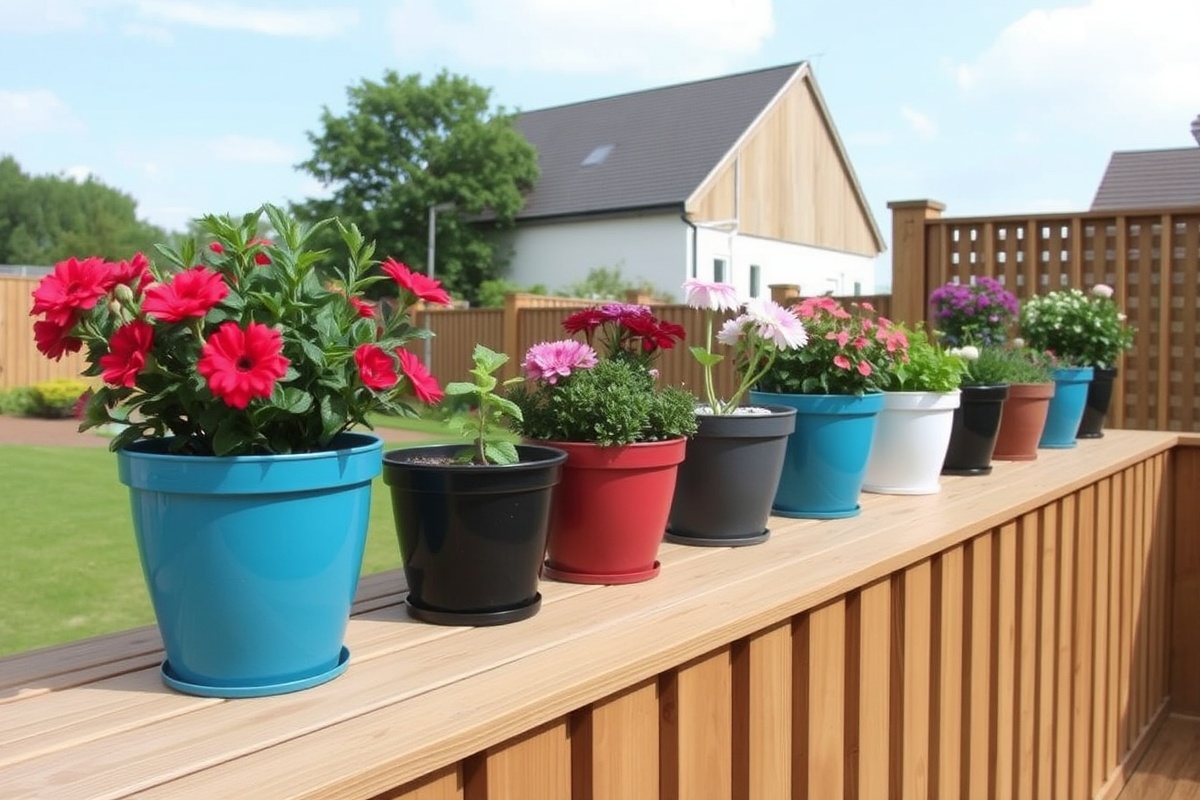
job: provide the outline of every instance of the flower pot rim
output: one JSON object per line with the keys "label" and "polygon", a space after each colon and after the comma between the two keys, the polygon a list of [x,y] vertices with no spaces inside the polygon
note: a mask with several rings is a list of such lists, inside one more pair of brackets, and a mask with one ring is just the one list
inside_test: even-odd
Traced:
{"label": "flower pot rim", "polygon": [[383,440],[377,433],[365,431],[346,431],[334,438],[328,448],[305,452],[276,454],[271,453],[225,456],[165,452],[175,437],[171,436],[144,438],[120,448],[117,452],[135,454],[140,459],[156,459],[173,462],[183,459],[190,459],[207,463],[217,462],[247,464],[267,462],[274,463],[289,461],[297,462],[365,452],[382,446]]}
{"label": "flower pot rim", "polygon": [[537,469],[566,462],[568,453],[561,448],[544,444],[520,443],[516,445],[520,460],[511,464],[437,463],[415,461],[411,459],[425,453],[435,458],[456,453],[471,446],[465,443],[419,445],[390,450],[383,453],[384,465],[405,467],[414,470],[464,472],[469,473],[483,470],[492,471],[515,472]]}
{"label": "flower pot rim", "polygon": [[[707,404],[700,404],[696,406],[695,415],[699,417],[710,418],[762,418],[772,416],[781,416],[794,415],[797,410],[793,407],[775,404],[755,403],[749,403],[737,407],[733,413],[723,414],[713,413]],[[764,410],[769,413],[735,413],[741,409],[755,409]]]}

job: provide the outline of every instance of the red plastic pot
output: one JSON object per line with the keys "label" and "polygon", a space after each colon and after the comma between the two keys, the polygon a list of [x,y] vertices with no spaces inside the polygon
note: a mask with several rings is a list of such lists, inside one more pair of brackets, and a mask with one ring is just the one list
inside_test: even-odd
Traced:
{"label": "red plastic pot", "polygon": [[686,453],[686,439],[682,437],[665,441],[606,447],[587,443],[563,442],[538,442],[568,452],[552,511],[544,576],[566,582],[598,584],[623,584],[648,580],[659,574],[658,549],[663,538],[672,501],[678,468]]}

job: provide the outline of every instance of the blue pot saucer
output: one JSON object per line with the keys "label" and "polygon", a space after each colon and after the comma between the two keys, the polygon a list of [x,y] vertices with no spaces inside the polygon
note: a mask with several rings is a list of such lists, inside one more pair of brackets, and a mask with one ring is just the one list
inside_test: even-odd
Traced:
{"label": "blue pot saucer", "polygon": [[824,519],[840,519],[858,516],[861,512],[861,505],[855,505],[852,509],[833,511],[792,511],[773,507],[771,513],[775,515],[790,518],[826,520]]}
{"label": "blue pot saucer", "polygon": [[169,687],[185,694],[207,697],[232,698],[244,698],[277,695],[303,690],[329,681],[340,675],[347,669],[350,655],[348,647],[342,646],[336,665],[332,668],[315,675],[292,681],[278,683],[237,685],[209,685],[193,683],[182,679],[175,673],[167,660],[162,661],[161,672],[163,682]]}

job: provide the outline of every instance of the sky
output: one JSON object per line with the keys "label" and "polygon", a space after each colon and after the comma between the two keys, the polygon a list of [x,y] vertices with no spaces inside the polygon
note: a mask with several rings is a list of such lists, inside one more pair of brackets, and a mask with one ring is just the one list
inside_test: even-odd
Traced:
{"label": "sky", "polygon": [[[837,0],[248,0],[0,0],[0,154],[12,155],[28,174],[92,175],[136,199],[139,217],[174,231],[202,213],[247,212],[263,202],[282,202],[325,194],[323,187],[295,167],[313,153],[307,134],[319,132],[322,110],[344,114],[348,87],[381,79],[387,70],[430,77],[444,68],[491,89],[494,106],[510,111],[528,110],[808,60],[878,225],[890,241],[889,201],[929,198],[945,203],[947,216],[1075,211],[1087,209],[1113,151],[1197,146],[1188,125],[1200,112],[1200,0]],[[886,286],[888,257],[884,254],[879,275]]]}

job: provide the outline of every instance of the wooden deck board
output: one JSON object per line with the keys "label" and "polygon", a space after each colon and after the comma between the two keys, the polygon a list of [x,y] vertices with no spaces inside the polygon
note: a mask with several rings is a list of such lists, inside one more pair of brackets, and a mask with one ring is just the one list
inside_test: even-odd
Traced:
{"label": "wooden deck board", "polygon": [[[759,547],[729,549],[662,546],[663,574],[648,583],[614,587],[585,587],[544,581],[542,613],[518,625],[479,629],[441,628],[414,623],[404,615],[395,572],[365,580],[347,638],[353,655],[348,673],[329,684],[293,695],[233,701],[185,697],[161,686],[156,635],[145,630],[0,660],[0,761],[0,785],[17,797],[198,797],[234,795],[252,785],[255,797],[370,797],[417,780],[541,726],[552,732],[529,753],[561,752],[564,730],[553,721],[626,688],[910,567],[1073,490],[1172,447],[1173,435],[1113,432],[1074,451],[1044,451],[1036,462],[998,463],[991,478],[946,478],[941,494],[917,498],[865,496],[860,518],[825,522],[772,518],[772,539]],[[903,774],[915,786],[927,780],[929,764],[912,762]],[[933,720],[915,716],[916,706],[901,720],[919,736]],[[141,648],[136,666],[121,663],[131,643]],[[447,772],[446,787],[464,780],[470,797],[470,777]],[[503,760],[525,752],[504,750]]]}
{"label": "wooden deck board", "polygon": [[1173,716],[1166,719],[1118,800],[1200,800],[1200,718],[1179,716]]}

